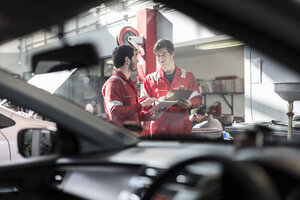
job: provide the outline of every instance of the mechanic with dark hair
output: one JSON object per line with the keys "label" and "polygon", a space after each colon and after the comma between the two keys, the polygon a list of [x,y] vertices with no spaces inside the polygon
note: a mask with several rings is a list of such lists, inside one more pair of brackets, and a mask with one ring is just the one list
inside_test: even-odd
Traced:
{"label": "mechanic with dark hair", "polygon": [[[161,67],[159,70],[151,74],[148,74],[144,80],[143,94],[148,95],[155,98],[160,99],[164,98],[167,94],[169,90],[175,90],[179,89],[192,90],[193,92],[190,96],[188,100],[183,100],[178,102],[177,105],[170,108],[165,111],[162,115],[151,122],[150,127],[150,135],[167,133],[166,134],[192,134],[192,124],[189,118],[189,111],[200,106],[202,100],[202,96],[200,94],[199,88],[192,73],[186,70],[180,68],[175,65],[174,60],[174,55],[175,55],[173,43],[169,40],[165,39],[161,39],[156,42],[154,48],[154,52],[156,56]],[[145,111],[150,108],[146,109],[142,109]]]}
{"label": "mechanic with dark hair", "polygon": [[157,99],[153,98],[149,98],[139,104],[138,99],[138,95],[136,85],[134,81],[130,79],[130,75],[137,70],[137,61],[135,52],[133,47],[126,45],[122,45],[115,48],[112,54],[113,63],[116,69],[114,73],[105,83],[102,88],[102,95],[103,93],[105,111],[107,116],[107,121],[115,124],[122,127],[124,124],[128,123],[139,126],[141,122],[140,117],[140,112],[143,107],[148,107]]}
{"label": "mechanic with dark hair", "polygon": [[212,114],[207,114],[205,106],[202,104],[199,109],[195,109],[191,111],[190,120],[192,121],[193,125],[193,129],[196,128],[215,128],[219,129],[220,134],[223,138],[223,129],[222,125],[218,119],[213,118]]}
{"label": "mechanic with dark hair", "polygon": [[200,121],[205,117],[209,115],[206,113],[206,109],[204,105],[202,103],[200,107],[201,108],[191,110],[191,112],[190,117],[189,117],[192,122],[192,124],[193,128],[196,124],[200,123]]}

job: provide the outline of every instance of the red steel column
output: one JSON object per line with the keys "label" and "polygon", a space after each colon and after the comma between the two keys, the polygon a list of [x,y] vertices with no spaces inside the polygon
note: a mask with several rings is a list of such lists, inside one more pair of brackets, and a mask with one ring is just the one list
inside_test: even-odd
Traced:
{"label": "red steel column", "polygon": [[156,10],[150,9],[143,9],[143,10],[137,12],[137,27],[139,34],[144,36],[145,39],[144,44],[144,53],[139,60],[137,74],[138,72],[138,77],[140,82],[142,82],[147,74],[149,74],[156,71],[156,58],[154,53],[153,52],[153,48],[156,41]]}

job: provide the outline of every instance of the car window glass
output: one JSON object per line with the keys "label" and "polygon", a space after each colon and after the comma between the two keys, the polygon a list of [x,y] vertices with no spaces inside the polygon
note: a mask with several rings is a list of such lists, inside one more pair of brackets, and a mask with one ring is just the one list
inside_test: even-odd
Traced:
{"label": "car window glass", "polygon": [[[146,99],[148,95],[159,99],[151,108],[156,104],[164,99],[169,90],[188,89],[195,88],[187,99],[188,101],[200,93],[202,97],[201,103],[192,102],[190,107],[184,111],[179,109],[180,105],[168,102],[171,108],[156,109],[164,112],[170,109],[167,117],[162,113],[156,116],[157,120],[138,118],[141,122],[134,132],[144,136],[150,136],[155,123],[165,124],[156,126],[164,133],[176,132],[176,126],[185,128],[193,135],[200,138],[208,134],[228,134],[234,135],[236,124],[248,126],[253,123],[268,124],[274,129],[283,130],[282,134],[286,136],[287,124],[287,101],[279,96],[274,90],[275,83],[286,82],[300,82],[299,75],[290,70],[280,63],[255,49],[229,35],[213,29],[206,25],[201,23],[176,10],[152,1],[145,1],[127,0],[101,4],[97,7],[89,10],[71,19],[64,24],[64,35],[62,39],[56,36],[58,32],[54,30],[43,30],[21,38],[14,43],[14,50],[8,55],[9,62],[1,63],[1,67],[13,76],[24,80],[24,84],[28,83],[34,85],[75,104],[82,109],[93,114],[101,120],[109,120],[105,110],[127,105],[138,104]],[[30,58],[36,53],[66,44],[71,45],[80,44],[86,42],[92,43],[97,48],[100,64],[81,68],[75,65],[67,71],[68,75],[63,79],[54,78],[51,73],[44,73],[56,62],[48,62],[42,70],[40,65],[38,71],[32,71]],[[122,79],[117,88],[116,97],[105,106],[102,89],[105,84],[117,71],[112,60],[112,52],[119,44],[128,44],[135,48],[137,71],[132,73],[130,77],[134,84],[118,74],[116,79]],[[174,49],[174,54],[165,52],[153,53],[155,42],[163,38],[173,41]],[[124,119],[124,113],[114,112],[114,120],[120,120],[119,124],[110,121],[117,126],[126,127],[134,126],[132,118]],[[45,119],[32,111],[8,102],[3,106],[20,113],[29,113],[34,117]],[[165,71],[160,73],[162,66],[169,63],[171,58],[178,69],[169,76],[175,76],[168,81]],[[293,105],[294,120],[293,125],[295,129],[299,126],[297,120],[300,114],[300,103],[295,101]],[[42,82],[31,83],[39,77],[44,78],[48,86],[52,86],[51,90],[41,86]],[[136,88],[137,98],[134,93],[122,93],[129,84]],[[157,82],[157,87],[147,93],[145,88],[151,86]],[[135,35],[138,42],[130,43],[127,38]],[[204,112],[200,117],[200,107],[206,108]],[[145,83],[146,76],[154,82]],[[211,121],[215,123],[213,127],[206,125]],[[182,126],[179,122],[186,122]],[[140,127],[142,132],[138,131]]]}
{"label": "car window glass", "polygon": [[11,119],[10,118],[5,116],[6,115],[0,114],[0,126],[1,130],[3,128],[5,128],[15,125],[15,121]]}

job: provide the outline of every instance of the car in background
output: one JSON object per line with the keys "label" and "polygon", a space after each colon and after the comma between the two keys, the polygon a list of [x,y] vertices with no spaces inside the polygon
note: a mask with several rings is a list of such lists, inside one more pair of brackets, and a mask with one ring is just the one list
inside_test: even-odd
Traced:
{"label": "car in background", "polygon": [[[0,104],[1,123],[0,132],[1,133],[0,146],[1,152],[0,150],[1,165],[11,161],[12,162],[18,161],[24,159],[18,152],[17,141],[17,133],[21,130],[28,128],[36,128],[45,129],[56,130],[56,124],[53,122],[42,120],[42,117],[33,111],[28,109],[25,109],[16,105],[5,99],[3,99]],[[70,71],[64,71],[60,72],[36,75],[26,82],[44,90],[52,94],[72,75],[75,70]],[[55,81],[54,84],[44,84],[51,80],[51,81]],[[40,117],[41,119],[36,119]]]}
{"label": "car in background", "polygon": [[7,162],[12,162],[19,161],[25,159],[18,153],[17,138],[17,132],[24,129],[29,128],[38,128],[45,129],[56,130],[56,123],[39,119],[35,119],[29,116],[29,114],[24,112],[15,111],[4,106],[0,104],[0,108],[1,124],[0,131],[1,135],[0,140],[0,150],[1,148],[0,154],[1,164],[7,164]]}
{"label": "car in background", "polygon": [[[0,131],[1,135],[0,140],[0,150],[1,148],[0,156],[1,160],[0,165],[9,162],[19,161],[24,159],[19,153],[17,147],[17,133],[21,130],[28,128],[35,128],[55,130],[57,125],[53,122],[49,121],[32,110],[24,108],[14,104],[4,98],[0,103],[1,124]],[[51,94],[54,94],[70,100],[78,104],[90,112],[97,114],[95,102],[97,101],[96,94],[92,92],[91,88],[87,88],[83,81],[77,81],[81,79],[90,79],[92,83],[94,77],[89,77],[81,73],[80,78],[77,74],[82,70],[74,68],[75,69],[48,73],[36,74],[26,82]],[[70,94],[69,90],[76,91],[75,95]],[[53,82],[53,84],[48,84],[49,82]]]}

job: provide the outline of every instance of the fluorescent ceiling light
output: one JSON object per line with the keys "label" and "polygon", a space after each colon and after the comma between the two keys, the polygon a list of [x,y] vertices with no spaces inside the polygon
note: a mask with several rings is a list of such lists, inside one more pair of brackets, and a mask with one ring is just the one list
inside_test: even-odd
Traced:
{"label": "fluorescent ceiling light", "polygon": [[200,50],[207,50],[216,49],[232,47],[244,45],[242,42],[235,40],[224,40],[222,41],[218,41],[206,43],[198,44],[194,46],[195,49]]}

